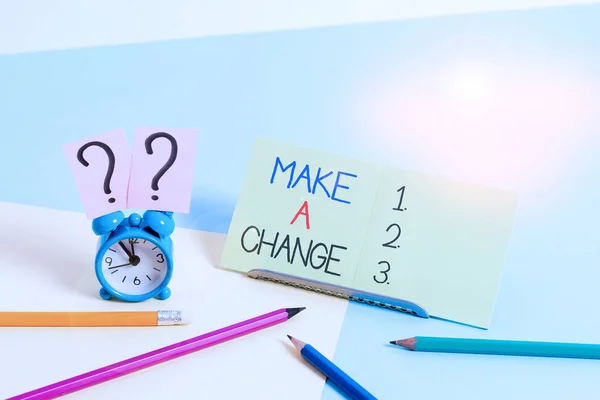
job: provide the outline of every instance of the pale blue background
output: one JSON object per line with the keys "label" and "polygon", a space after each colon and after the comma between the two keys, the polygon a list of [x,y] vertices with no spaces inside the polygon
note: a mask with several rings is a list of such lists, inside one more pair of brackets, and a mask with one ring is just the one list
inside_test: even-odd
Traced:
{"label": "pale blue background", "polygon": [[[375,134],[356,122],[354,88],[370,84],[382,68],[408,74],[424,66],[417,62],[422,52],[449,37],[458,37],[451,48],[429,63],[437,63],[456,54],[484,54],[491,63],[509,54],[518,59],[554,57],[576,59],[594,73],[592,87],[600,81],[600,5],[371,24],[309,30],[209,38],[6,56],[0,57],[0,119],[2,126],[0,153],[0,200],[78,211],[82,209],[62,151],[62,144],[122,126],[131,138],[135,125],[200,128],[192,213],[177,216],[179,226],[226,233],[254,136],[267,136],[404,167],[419,167],[423,161],[408,151],[387,152],[385,140],[369,138]],[[556,191],[541,193],[520,185],[521,204],[491,331],[486,332],[436,320],[423,320],[351,303],[334,360],[381,399],[425,398],[548,399],[594,398],[599,388],[600,363],[582,360],[558,360],[407,353],[385,345],[389,340],[414,335],[483,336],[529,340],[600,341],[599,293],[600,264],[598,190],[600,119],[585,127],[591,135],[570,166],[554,176]],[[323,393],[326,400],[340,397],[329,385]],[[498,48],[490,49],[482,38],[493,38]]]}

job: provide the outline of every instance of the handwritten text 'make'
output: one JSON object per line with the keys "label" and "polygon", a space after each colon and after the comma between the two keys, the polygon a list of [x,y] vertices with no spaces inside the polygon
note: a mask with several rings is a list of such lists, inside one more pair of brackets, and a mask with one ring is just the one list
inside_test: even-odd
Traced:
{"label": "handwritten text 'make'", "polygon": [[357,174],[339,171],[335,174],[335,180],[333,171],[324,172],[319,166],[314,177],[311,173],[315,171],[313,167],[312,172],[309,164],[306,164],[296,176],[298,164],[295,160],[286,165],[283,164],[280,157],[276,157],[270,180],[270,183],[273,184],[277,173],[289,175],[286,188],[295,188],[301,181],[305,181],[306,186],[308,193],[315,194],[319,191],[332,200],[347,204],[350,204],[350,201],[340,198],[339,190],[350,190],[350,186],[342,184],[341,177],[353,178],[357,178]]}

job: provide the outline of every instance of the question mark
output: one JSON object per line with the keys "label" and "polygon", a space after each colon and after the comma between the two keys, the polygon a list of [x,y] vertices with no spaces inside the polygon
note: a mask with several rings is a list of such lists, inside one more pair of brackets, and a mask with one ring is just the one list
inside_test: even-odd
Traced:
{"label": "question mark", "polygon": [[[157,132],[147,137],[145,141],[145,146],[147,154],[152,155],[153,153],[152,146],[152,142],[156,139],[160,137],[168,139],[170,141],[171,147],[170,157],[160,170],[156,173],[152,180],[151,184],[151,188],[155,191],[159,191],[158,182],[166,172],[174,163],[177,157],[178,146],[175,138],[169,134],[164,132]],[[159,197],[157,195],[153,195],[151,200],[158,200]]]}
{"label": "question mark", "polygon": [[[89,162],[84,159],[83,154],[86,149],[90,147],[95,146],[102,148],[106,153],[108,157],[109,162],[107,171],[105,177],[103,187],[106,194],[111,194],[110,183],[114,171],[115,161],[115,157],[113,152],[109,146],[104,143],[97,141],[93,141],[87,143],[81,147],[78,151],[77,156],[78,161],[87,168],[89,166]],[[109,203],[114,203],[116,199],[111,197],[108,200]]]}

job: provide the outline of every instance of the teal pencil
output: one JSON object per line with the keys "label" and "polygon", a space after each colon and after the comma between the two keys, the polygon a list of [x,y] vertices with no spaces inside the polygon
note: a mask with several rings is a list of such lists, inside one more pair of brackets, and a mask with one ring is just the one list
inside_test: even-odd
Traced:
{"label": "teal pencil", "polygon": [[450,338],[417,336],[415,337],[393,341],[389,343],[414,351],[427,352],[460,353],[494,355],[566,358],[595,359],[600,359],[600,344],[587,344],[551,342],[517,341],[484,339]]}

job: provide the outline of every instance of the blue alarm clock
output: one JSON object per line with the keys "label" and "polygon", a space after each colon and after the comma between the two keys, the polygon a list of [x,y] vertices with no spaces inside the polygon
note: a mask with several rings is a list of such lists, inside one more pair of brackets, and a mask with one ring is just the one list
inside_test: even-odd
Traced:
{"label": "blue alarm clock", "polygon": [[130,302],[138,302],[153,298],[164,300],[169,298],[171,292],[168,286],[173,273],[172,240],[170,236],[174,230],[175,224],[171,212],[148,210],[141,216],[134,212],[126,218],[123,212],[117,211],[97,218],[92,221],[92,228],[94,233],[99,236],[95,265],[96,276],[101,285],[100,296],[106,300],[113,298]]}

